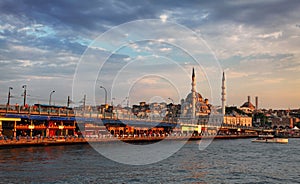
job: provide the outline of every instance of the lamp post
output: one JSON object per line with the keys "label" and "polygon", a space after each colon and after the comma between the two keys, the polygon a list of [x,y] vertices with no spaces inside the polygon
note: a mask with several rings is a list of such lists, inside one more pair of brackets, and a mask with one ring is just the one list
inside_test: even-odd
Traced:
{"label": "lamp post", "polygon": [[56,91],[54,90],[52,91],[51,91],[49,99],[49,105],[51,105],[52,94]]}
{"label": "lamp post", "polygon": [[11,92],[11,90],[14,88],[10,87],[9,87],[8,97],[7,106],[11,105],[10,104]]}
{"label": "lamp post", "polygon": [[26,104],[27,88],[26,90],[27,86],[28,85],[23,85],[22,87],[24,90],[24,94],[23,92],[24,99],[23,106],[27,105]]}
{"label": "lamp post", "polygon": [[174,114],[175,116],[174,111],[174,100],[173,99],[169,97],[168,99],[172,101],[172,108],[171,106],[172,110],[172,123],[174,123]]}
{"label": "lamp post", "polygon": [[103,112],[104,116],[104,119],[106,115],[107,101],[107,91],[105,87],[101,86],[99,87],[102,88],[103,88],[105,92],[105,106],[103,107],[105,107]]}
{"label": "lamp post", "polygon": [[130,106],[129,105],[129,97],[124,97],[126,98],[122,100],[121,105],[123,108],[123,105],[126,101],[126,107]]}
{"label": "lamp post", "polygon": [[114,106],[114,102],[115,98],[112,98],[111,105]]}
{"label": "lamp post", "polygon": [[129,97],[126,97],[127,101],[127,108],[129,108]]}
{"label": "lamp post", "polygon": [[103,88],[105,92],[105,106],[107,103],[107,91],[105,87],[101,86],[99,87],[102,88]]}
{"label": "lamp post", "polygon": [[172,101],[173,105],[174,104],[174,100],[173,99],[169,97],[168,99]]}

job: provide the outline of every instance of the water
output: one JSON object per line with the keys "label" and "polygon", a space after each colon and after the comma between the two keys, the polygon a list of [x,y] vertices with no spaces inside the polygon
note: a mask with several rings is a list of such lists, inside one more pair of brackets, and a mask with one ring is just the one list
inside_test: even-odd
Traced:
{"label": "water", "polygon": [[142,166],[135,166],[120,164],[112,161],[100,155],[88,145],[79,145],[40,147],[5,149],[0,149],[0,183],[299,183],[300,157],[300,139],[289,139],[289,144],[274,144],[252,143],[250,139],[240,139],[238,140],[216,140],[208,147],[203,152],[198,150],[197,141],[188,142],[181,150],[169,158],[158,163]]}

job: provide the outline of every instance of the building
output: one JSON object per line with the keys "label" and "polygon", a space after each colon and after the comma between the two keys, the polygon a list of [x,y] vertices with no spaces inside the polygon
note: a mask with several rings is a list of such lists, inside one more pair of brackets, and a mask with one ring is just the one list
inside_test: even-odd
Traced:
{"label": "building", "polygon": [[252,127],[252,117],[247,115],[248,113],[253,111],[255,108],[251,102],[250,100],[250,96],[248,96],[248,101],[243,104],[240,109],[238,109],[235,107],[229,107],[228,109],[232,111],[226,114],[226,108],[225,110],[226,102],[226,97],[225,99],[226,91],[225,92],[226,88],[225,74],[223,71],[222,84],[222,94],[221,92],[222,98],[222,113],[220,113],[224,116],[223,119],[223,125],[228,126],[237,126],[237,127],[241,126],[248,127]]}
{"label": "building", "polygon": [[140,104],[138,105],[133,105],[132,109],[132,113],[139,118],[148,118],[148,115],[150,111],[150,107],[149,104],[148,104],[145,102],[140,102]]}
{"label": "building", "polygon": [[251,98],[252,97],[248,96],[248,101],[243,104],[240,108],[240,109],[246,113],[252,113],[256,108],[255,107],[251,102]]}
{"label": "building", "polygon": [[290,117],[272,117],[271,120],[271,127],[274,128],[293,128],[294,124],[294,118]]}
{"label": "building", "polygon": [[235,115],[225,115],[224,118],[223,124],[226,125],[233,126],[237,126],[252,127],[252,117],[251,117],[244,115],[237,114]]}
{"label": "building", "polygon": [[184,118],[190,118],[194,119],[200,117],[198,116],[207,115],[211,112],[211,106],[209,103],[208,99],[204,99],[201,94],[196,91],[196,78],[194,69],[193,67],[192,74],[192,84],[191,82],[192,87],[191,91],[187,96],[186,98],[181,100],[181,117]]}

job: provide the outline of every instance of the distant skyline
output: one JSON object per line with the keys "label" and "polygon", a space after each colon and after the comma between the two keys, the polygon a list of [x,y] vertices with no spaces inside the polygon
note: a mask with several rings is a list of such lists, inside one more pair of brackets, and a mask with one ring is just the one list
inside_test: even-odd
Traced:
{"label": "distant skyline", "polygon": [[[87,104],[104,103],[104,91],[98,87],[104,85],[109,93],[109,104],[114,97],[114,104],[124,103],[129,92],[122,88],[130,86],[130,105],[143,101],[152,102],[156,100],[170,102],[169,97],[174,99],[175,103],[180,103],[180,98],[185,98],[191,89],[190,75],[192,67],[196,67],[197,90],[205,98],[210,98],[213,89],[219,95],[212,100],[213,105],[221,105],[221,85],[221,78],[206,78],[209,73],[218,71],[226,73],[226,82],[227,106],[233,105],[240,106],[247,100],[248,95],[254,104],[255,96],[259,96],[259,108],[300,108],[300,14],[300,2],[280,0],[252,1],[176,1],[172,0],[152,1],[99,1],[93,0],[86,3],[79,1],[57,1],[5,0],[0,3],[0,104],[6,104],[9,87],[13,86],[11,104],[23,102],[23,90],[22,85],[27,84],[28,103],[48,103],[50,91],[56,90],[52,97],[52,102],[58,105],[66,105],[67,97],[72,95],[73,77],[81,57],[89,46],[101,54],[113,54],[106,65],[102,67],[92,92],[97,97],[96,102],[91,99],[91,95],[87,95]],[[169,22],[184,26],[193,31],[203,40],[203,48],[196,47],[192,39],[179,37],[177,30],[169,29],[167,30],[177,37],[161,40],[149,40],[131,43],[121,48],[114,54],[111,46],[104,42],[98,43],[93,42],[97,37],[117,26],[130,22],[144,19],[156,19],[166,24]],[[196,53],[198,58],[208,63],[215,59],[221,67],[202,68],[196,65],[191,57],[170,43],[176,43],[180,40],[189,43],[188,51]],[[132,27],[132,34],[123,33],[127,39],[138,38],[140,27]],[[150,33],[163,36],[162,32],[166,31],[165,27],[149,30]],[[83,97],[81,93],[82,98],[71,99],[79,104]],[[110,86],[111,81],[115,82],[115,90],[110,94],[114,86]],[[208,80],[217,81],[215,85]],[[141,75],[132,75],[136,71]],[[124,71],[124,65],[129,68]],[[86,76],[90,73],[87,69]],[[158,72],[152,75],[153,71]]]}

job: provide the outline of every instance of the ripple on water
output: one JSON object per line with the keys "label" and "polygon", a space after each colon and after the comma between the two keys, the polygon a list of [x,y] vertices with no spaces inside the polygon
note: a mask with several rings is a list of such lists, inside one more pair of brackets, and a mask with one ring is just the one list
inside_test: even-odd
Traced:
{"label": "ripple on water", "polygon": [[0,173],[1,183],[298,183],[300,166],[300,158],[298,155],[300,152],[300,139],[290,139],[289,144],[259,144],[251,143],[251,139],[240,139],[236,140],[216,140],[203,151],[199,151],[196,142],[190,142],[183,147],[180,151],[169,158],[158,163],[142,166],[133,166],[116,163],[102,156],[95,151],[88,145],[82,145],[43,147],[8,149],[0,149],[0,164],[1,168]]}

